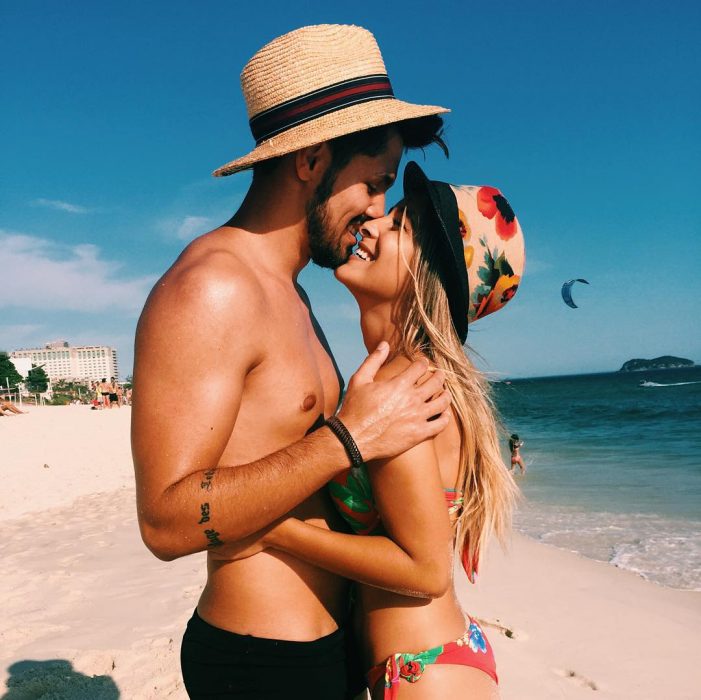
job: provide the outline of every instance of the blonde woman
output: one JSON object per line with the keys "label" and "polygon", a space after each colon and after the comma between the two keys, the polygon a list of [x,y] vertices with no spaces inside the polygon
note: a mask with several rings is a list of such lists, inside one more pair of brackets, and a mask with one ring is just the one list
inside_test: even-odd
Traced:
{"label": "blonde woman", "polygon": [[331,497],[355,534],[335,533],[289,517],[271,529],[244,556],[266,547],[284,551],[359,582],[355,607],[356,624],[372,698],[493,698],[498,696],[496,667],[492,650],[481,628],[459,607],[452,579],[454,554],[459,558],[472,581],[489,534],[502,537],[508,530],[516,488],[500,454],[497,427],[487,381],[472,365],[463,351],[469,322],[503,307],[517,290],[524,261],[523,236],[513,212],[500,191],[490,187],[456,187],[428,180],[416,163],[408,163],[404,179],[405,199],[383,218],[366,222],[361,229],[362,239],[355,254],[334,273],[358,301],[365,345],[372,349],[384,340],[391,345],[391,358],[381,371],[386,376],[397,374],[420,354],[445,373],[453,400],[452,420],[442,433],[393,459],[358,465],[329,484]]}

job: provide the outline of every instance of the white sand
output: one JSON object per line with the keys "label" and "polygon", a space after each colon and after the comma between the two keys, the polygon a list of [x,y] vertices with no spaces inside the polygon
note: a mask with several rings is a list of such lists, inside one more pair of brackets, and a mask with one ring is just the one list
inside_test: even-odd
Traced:
{"label": "white sand", "polygon": [[[3,612],[0,622],[0,691],[9,678],[22,682],[26,668],[8,670],[9,665],[30,660],[63,660],[63,664],[40,664],[21,685],[36,693],[26,697],[43,698],[37,688],[62,692],[54,697],[88,700],[186,698],[179,675],[179,644],[186,621],[192,613],[204,581],[205,561],[203,553],[168,564],[155,559],[141,543],[136,519],[133,470],[129,440],[130,407],[98,411],[73,406],[32,409],[30,414],[0,420],[1,468],[4,484],[0,498],[4,534],[0,551],[4,573],[0,585]],[[66,668],[78,673],[67,682],[62,679]]]}
{"label": "white sand", "polygon": [[668,589],[649,582],[632,573],[539,543],[520,535],[515,535],[506,555],[493,545],[476,586],[461,587],[461,600],[466,610],[485,620],[502,625],[515,634],[511,639],[490,626],[486,630],[495,650],[503,697],[511,699],[560,698],[614,698],[622,700],[641,698],[676,700],[701,698],[701,665],[698,660],[701,638],[701,593]]}
{"label": "white sand", "polygon": [[[204,554],[169,563],[158,562],[141,544],[135,514],[133,476],[128,438],[130,409],[93,412],[84,407],[49,407],[32,410],[29,415],[0,419],[0,472],[3,478],[0,507],[3,534],[0,552],[4,574],[0,580],[0,693],[12,685],[6,699],[69,698],[79,700],[186,698],[180,678],[178,657],[181,635],[205,580]],[[701,593],[667,590],[626,572],[516,536],[507,556],[494,549],[485,563],[477,586],[463,585],[460,594],[470,614],[515,631],[513,639],[487,626],[496,653],[504,700],[563,698],[659,698],[681,700],[701,697],[701,664],[697,662],[701,624]]]}

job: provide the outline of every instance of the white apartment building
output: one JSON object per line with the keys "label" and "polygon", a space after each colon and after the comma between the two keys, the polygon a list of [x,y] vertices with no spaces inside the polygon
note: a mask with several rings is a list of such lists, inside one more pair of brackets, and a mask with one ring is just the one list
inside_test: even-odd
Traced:
{"label": "white apartment building", "polygon": [[63,379],[70,380],[83,380],[100,381],[103,377],[109,380],[110,376],[119,379],[117,351],[113,347],[96,345],[84,346],[70,346],[68,342],[62,340],[45,344],[43,348],[18,349],[9,353],[10,360],[25,358],[29,359],[33,365],[42,366],[51,381]]}

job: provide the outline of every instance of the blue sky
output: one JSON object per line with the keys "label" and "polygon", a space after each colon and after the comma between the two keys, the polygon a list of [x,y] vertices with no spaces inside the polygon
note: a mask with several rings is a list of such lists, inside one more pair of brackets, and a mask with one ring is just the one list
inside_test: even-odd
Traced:
{"label": "blue sky", "polygon": [[[521,290],[507,309],[472,326],[468,343],[483,357],[482,366],[500,377],[615,370],[628,358],[675,354],[701,362],[700,266],[701,262],[701,141],[697,119],[701,111],[701,4],[694,2],[462,2],[308,3],[160,2],[29,2],[3,2],[0,132],[0,349],[15,349],[63,337],[73,344],[104,343],[118,347],[122,377],[131,371],[134,327],[149,288],[191,238],[227,220],[249,186],[247,173],[219,180],[209,176],[215,167],[250,150],[252,142],[237,76],[251,55],[272,37],[306,24],[332,22],[361,24],[377,35],[397,97],[412,101],[449,106],[446,130],[450,160],[433,150],[417,158],[432,177],[455,183],[498,186],[510,200],[526,235],[527,267]],[[364,356],[354,301],[328,272],[309,267],[302,277],[346,377]],[[567,308],[558,296],[561,283],[571,277],[586,277],[592,284],[574,290],[580,309]],[[395,186],[390,202],[401,195]]]}

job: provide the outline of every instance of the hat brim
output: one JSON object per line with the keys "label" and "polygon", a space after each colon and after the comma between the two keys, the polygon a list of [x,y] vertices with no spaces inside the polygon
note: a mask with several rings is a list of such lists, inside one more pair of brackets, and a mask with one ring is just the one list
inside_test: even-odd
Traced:
{"label": "hat brim", "polygon": [[383,126],[402,121],[449,112],[448,108],[426,105],[415,105],[391,98],[386,98],[354,105],[316,118],[308,122],[301,124],[263,142],[249,153],[218,168],[213,172],[213,176],[218,177],[227,176],[250,168],[259,162],[280,156],[342,136],[379,126]]}
{"label": "hat brim", "polygon": [[405,197],[421,207],[422,219],[422,227],[429,225],[428,235],[435,235],[444,253],[441,270],[441,278],[446,291],[454,327],[461,343],[465,343],[468,330],[467,310],[469,302],[469,288],[467,271],[464,259],[463,246],[459,230],[459,218],[457,201],[451,187],[446,183],[429,180],[423,171],[415,162],[410,161],[405,168],[403,183]]}

